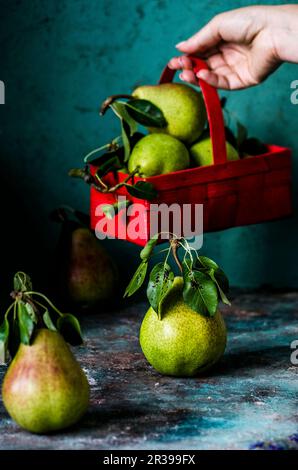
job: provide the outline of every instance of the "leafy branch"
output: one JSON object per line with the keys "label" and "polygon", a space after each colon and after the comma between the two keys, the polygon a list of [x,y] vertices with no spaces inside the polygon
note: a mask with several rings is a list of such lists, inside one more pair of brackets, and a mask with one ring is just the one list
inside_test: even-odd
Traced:
{"label": "leafy branch", "polygon": [[157,192],[154,187],[152,183],[145,181],[138,181],[134,184],[128,183],[138,171],[138,168],[128,174],[124,180],[112,186],[108,186],[102,178],[101,173],[101,169],[97,170],[94,176],[90,171],[89,167],[86,166],[82,169],[71,169],[69,172],[69,176],[82,179],[86,183],[90,185],[97,190],[102,193],[112,193],[117,192],[120,188],[125,187],[130,195],[136,198],[149,200],[150,201],[157,197]]}
{"label": "leafy branch", "polygon": [[[69,176],[82,179],[86,183],[90,185],[100,192],[109,193],[118,191],[121,187],[125,187],[130,195],[137,198],[151,200],[157,197],[157,193],[150,182],[139,181],[134,184],[129,183],[132,178],[138,171],[137,169],[133,172],[128,173],[126,164],[134,147],[137,143],[144,135],[138,131],[138,125],[161,128],[166,126],[167,122],[162,112],[159,108],[149,101],[135,98],[131,95],[123,94],[116,94],[105,99],[100,108],[100,115],[104,115],[110,108],[120,121],[121,131],[121,135],[116,137],[110,142],[99,147],[91,151],[84,157],[84,161],[87,165],[83,168],[74,168],[69,171]],[[124,181],[120,182],[110,188],[103,177],[112,171],[116,174],[120,170],[124,170],[128,174]],[[95,174],[91,173],[88,165],[91,164],[98,166]]]}
{"label": "leafy branch", "polygon": [[[160,320],[162,317],[162,312],[165,298],[171,290],[174,279],[174,271],[168,261],[171,254],[183,278],[184,283],[183,292],[183,299],[188,306],[198,313],[207,316],[214,316],[217,310],[219,301],[223,302],[230,305],[227,295],[229,288],[229,282],[223,270],[212,260],[204,256],[199,256],[196,250],[190,246],[185,238],[178,238],[173,234],[169,234],[169,248],[161,251],[166,253],[164,262],[157,263],[150,272],[147,290],[147,296],[150,304],[157,314]],[[129,297],[135,293],[144,283],[148,269],[148,263],[150,259],[154,254],[154,250],[156,246],[161,234],[157,234],[150,239],[140,253],[141,263],[133,276],[124,293],[124,297]],[[178,256],[178,250],[184,250],[184,256],[181,262]]]}
{"label": "leafy branch", "polygon": [[66,341],[73,345],[77,345],[82,343],[82,333],[78,319],[73,315],[61,312],[44,294],[32,290],[32,283],[30,278],[25,272],[17,272],[14,277],[13,285],[14,289],[10,295],[13,301],[5,312],[3,321],[0,327],[0,363],[6,362],[9,356],[13,357],[17,350],[20,343],[30,345],[36,329],[41,328],[46,328],[55,331],[59,331],[63,336]]}

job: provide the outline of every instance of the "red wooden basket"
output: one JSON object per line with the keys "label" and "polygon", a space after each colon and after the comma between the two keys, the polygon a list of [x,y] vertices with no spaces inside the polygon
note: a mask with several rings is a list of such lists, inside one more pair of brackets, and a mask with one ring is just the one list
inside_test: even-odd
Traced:
{"label": "red wooden basket", "polygon": [[[150,181],[158,192],[158,197],[154,204],[191,204],[192,210],[195,204],[203,204],[204,218],[204,232],[220,230],[243,225],[253,224],[289,216],[292,212],[291,189],[291,149],[273,145],[267,145],[267,153],[235,161],[227,161],[225,139],[224,121],[219,98],[216,89],[199,78],[199,82],[205,102],[210,129],[214,159],[214,165],[192,168],[162,175],[145,178],[134,177],[133,181]],[[102,204],[113,204],[118,196],[125,196],[134,203],[138,204],[136,213],[128,216],[121,211],[114,218],[114,224],[108,223],[103,230],[107,236],[131,241],[139,245],[144,246],[150,237],[150,202],[132,197],[128,194],[125,188],[121,188],[115,193],[102,193],[91,187],[90,213],[91,217],[91,227],[95,229],[104,216],[98,207]],[[110,185],[123,181],[127,175],[120,173],[116,175],[110,173],[104,179]],[[173,80],[175,72],[166,66],[159,83],[167,83]],[[201,59],[191,57],[195,74],[207,66]],[[132,235],[127,228],[137,218],[140,222],[138,229],[138,236]],[[91,173],[95,172],[97,168],[91,164]],[[182,235],[187,236],[187,232]]]}

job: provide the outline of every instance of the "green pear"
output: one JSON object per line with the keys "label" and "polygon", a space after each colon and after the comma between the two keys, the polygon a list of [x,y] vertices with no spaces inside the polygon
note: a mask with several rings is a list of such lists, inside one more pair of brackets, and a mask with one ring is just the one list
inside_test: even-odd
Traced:
{"label": "green pear", "polygon": [[[211,139],[210,137],[207,137],[192,145],[190,149],[190,153],[192,158],[198,166],[213,165],[213,153]],[[228,142],[226,142],[227,159],[230,161],[239,160],[239,155],[235,148]]]}
{"label": "green pear", "polygon": [[21,427],[34,433],[46,433],[59,430],[70,426],[77,422],[86,411],[89,403],[89,385],[86,377],[67,344],[59,333],[45,329],[39,329],[31,346],[21,344],[5,375],[2,388],[2,396],[4,404],[9,414]]}
{"label": "green pear", "polygon": [[171,289],[163,302],[162,319],[160,320],[156,312],[150,307],[147,312],[142,323],[140,331],[140,342],[142,350],[147,360],[156,370],[162,374],[174,376],[194,376],[206,370],[216,363],[223,354],[226,346],[226,327],[219,309],[213,317],[207,317],[197,313],[184,302],[182,294],[184,280],[180,277],[176,277]]}
{"label": "green pear", "polygon": [[66,279],[63,287],[67,292],[67,297],[74,303],[86,308],[90,308],[103,301],[106,301],[112,298],[116,290],[116,285],[118,277],[116,268],[112,260],[100,242],[96,237],[92,231],[84,227],[79,227],[72,232],[71,236],[66,274]]}
{"label": "green pear", "polygon": [[135,146],[130,156],[128,163],[128,168],[131,173],[138,168],[138,175],[146,177],[170,173],[176,171],[185,169],[189,167],[190,160],[188,151],[184,144],[172,136],[164,134],[151,134],[142,138]]}
{"label": "green pear", "polygon": [[167,122],[166,128],[150,128],[151,132],[165,133],[169,134],[178,139],[189,144],[198,139],[204,129],[206,122],[206,112],[202,94],[186,84],[172,83],[168,83],[152,86],[140,86],[132,93],[135,98],[148,100],[158,107],[162,111]]}

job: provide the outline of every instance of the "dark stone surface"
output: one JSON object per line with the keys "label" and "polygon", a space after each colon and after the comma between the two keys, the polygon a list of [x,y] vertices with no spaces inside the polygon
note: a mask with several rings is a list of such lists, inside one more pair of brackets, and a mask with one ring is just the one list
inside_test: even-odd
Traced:
{"label": "dark stone surface", "polygon": [[[298,367],[291,364],[291,342],[298,339],[298,293],[279,294],[239,294],[234,298],[232,308],[223,308],[229,331],[228,347],[222,362],[206,376],[192,379],[178,379],[161,376],[148,365],[141,352],[138,342],[138,331],[146,306],[145,302],[127,307],[121,311],[88,317],[83,322],[86,340],[85,346],[76,350],[77,356],[88,376],[92,392],[90,409],[82,421],[75,427],[59,434],[47,436],[36,436],[23,431],[9,419],[2,405],[0,409],[0,449],[239,449],[246,449],[260,441],[273,441],[285,438],[298,431]],[[6,369],[1,367],[1,379]]]}

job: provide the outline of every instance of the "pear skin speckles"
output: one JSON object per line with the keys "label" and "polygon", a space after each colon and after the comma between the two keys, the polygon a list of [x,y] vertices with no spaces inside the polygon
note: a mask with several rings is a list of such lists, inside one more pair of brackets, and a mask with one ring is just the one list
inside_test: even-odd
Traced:
{"label": "pear skin speckles", "polygon": [[219,310],[214,317],[207,317],[194,312],[182,299],[182,278],[175,278],[175,286],[167,300],[162,319],[158,319],[156,312],[150,307],[147,312],[142,323],[140,333],[140,343],[144,354],[149,363],[161,374],[176,376],[194,376],[206,370],[216,363],[224,353],[227,338],[225,322]]}

